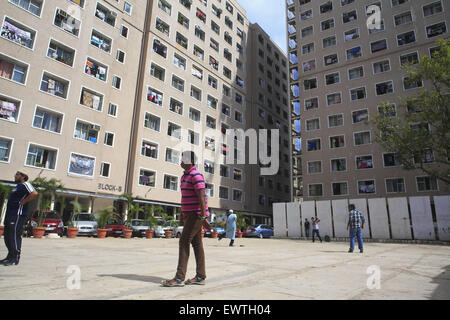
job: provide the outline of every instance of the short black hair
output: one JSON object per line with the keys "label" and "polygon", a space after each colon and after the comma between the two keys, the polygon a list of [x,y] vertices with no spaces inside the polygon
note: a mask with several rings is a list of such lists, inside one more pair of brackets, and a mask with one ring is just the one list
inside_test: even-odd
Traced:
{"label": "short black hair", "polygon": [[355,205],[354,204],[350,204],[349,207],[350,210],[355,210]]}
{"label": "short black hair", "polygon": [[182,153],[182,159],[189,158],[191,162],[189,162],[193,165],[195,165],[197,162],[197,158],[194,152],[194,151],[187,150]]}

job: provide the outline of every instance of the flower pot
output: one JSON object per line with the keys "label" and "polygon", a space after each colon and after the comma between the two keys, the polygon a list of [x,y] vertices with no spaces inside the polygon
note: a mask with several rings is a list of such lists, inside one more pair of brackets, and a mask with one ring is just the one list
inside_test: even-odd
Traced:
{"label": "flower pot", "polygon": [[106,229],[97,229],[97,237],[100,238],[105,238],[108,230]]}
{"label": "flower pot", "polygon": [[1,237],[4,231],[4,226],[0,226],[0,237]]}
{"label": "flower pot", "polygon": [[67,238],[75,238],[77,235],[79,229],[77,228],[68,228],[67,231]]}
{"label": "flower pot", "polygon": [[218,236],[218,232],[217,231],[213,231],[212,233],[211,231],[211,238],[217,238]]}
{"label": "flower pot", "polygon": [[242,238],[243,236],[243,232],[239,231],[240,232],[236,232],[236,238]]}
{"label": "flower pot", "polygon": [[165,237],[168,238],[172,238],[173,232],[172,230],[165,230]]}
{"label": "flower pot", "polygon": [[203,231],[202,230],[201,237],[204,238],[205,232]]}
{"label": "flower pot", "polygon": [[123,229],[123,234],[124,238],[128,238],[127,239],[131,238],[133,230],[131,229],[125,229],[124,231]]}
{"label": "flower pot", "polygon": [[36,238],[42,238],[45,232],[46,228],[44,227],[33,227],[32,231],[33,233],[33,237]]}
{"label": "flower pot", "polygon": [[154,234],[154,230],[146,230],[146,238],[148,239],[152,239]]}

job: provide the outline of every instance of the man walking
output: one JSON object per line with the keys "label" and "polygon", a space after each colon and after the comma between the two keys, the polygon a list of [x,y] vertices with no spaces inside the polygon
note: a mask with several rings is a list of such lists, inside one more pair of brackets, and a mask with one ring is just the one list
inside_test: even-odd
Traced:
{"label": "man walking", "polygon": [[321,243],[322,243],[322,239],[321,239],[319,231],[319,227],[318,223],[320,222],[320,219],[312,217],[311,218],[311,222],[313,227],[312,234],[312,241],[314,244],[315,240],[315,235],[317,234],[318,237]]}
{"label": "man walking", "polygon": [[237,215],[230,209],[227,214],[227,218],[225,230],[226,230],[226,232],[225,236],[230,239],[230,241],[229,246],[232,247],[234,246],[234,242],[236,233],[236,229]]}
{"label": "man walking", "polygon": [[38,194],[33,187],[28,181],[28,174],[22,170],[18,170],[16,173],[14,178],[17,185],[13,190],[8,200],[4,223],[4,238],[5,244],[8,250],[8,254],[6,258],[0,261],[4,266],[16,265],[19,263],[21,250],[23,226],[28,216],[28,203],[34,199]]}
{"label": "man walking", "polygon": [[308,218],[305,218],[304,229],[305,227],[305,232],[307,239],[309,236],[310,226],[310,222],[306,219]]}
{"label": "man walking", "polygon": [[[202,237],[202,226],[209,215],[207,201],[207,197],[205,191],[205,181],[203,175],[197,170],[195,165],[197,161],[196,154],[192,151],[186,151],[182,153],[182,159],[181,166],[184,170],[184,174],[181,178],[181,192],[182,196],[181,203],[181,210],[180,225],[184,226],[179,242],[179,254],[178,265],[175,277],[170,280],[166,280],[162,281],[162,285],[166,287],[178,287],[190,284],[204,285],[206,277],[205,264],[205,258]],[[190,244],[192,244],[196,261],[196,276],[184,282],[186,274],[190,251]]]}
{"label": "man walking", "polygon": [[365,220],[363,215],[360,211],[356,210],[354,204],[350,204],[348,208],[349,208],[349,217],[347,226],[347,230],[349,230],[350,246],[349,253],[353,252],[354,248],[355,236],[357,237],[358,247],[361,253],[363,253],[363,249],[362,228],[363,230]]}

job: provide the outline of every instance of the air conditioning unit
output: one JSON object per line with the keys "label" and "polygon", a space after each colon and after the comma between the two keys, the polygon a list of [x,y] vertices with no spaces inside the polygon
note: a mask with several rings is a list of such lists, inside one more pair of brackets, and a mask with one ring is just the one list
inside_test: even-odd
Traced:
{"label": "air conditioning unit", "polygon": [[98,125],[90,125],[90,128],[95,131],[100,131],[101,127]]}
{"label": "air conditioning unit", "polygon": [[110,15],[115,18],[117,17],[117,13],[112,11],[111,10]]}
{"label": "air conditioning unit", "polygon": [[62,9],[58,9],[58,10],[57,14],[63,17],[63,18],[67,18],[68,16],[68,14],[64,11]]}

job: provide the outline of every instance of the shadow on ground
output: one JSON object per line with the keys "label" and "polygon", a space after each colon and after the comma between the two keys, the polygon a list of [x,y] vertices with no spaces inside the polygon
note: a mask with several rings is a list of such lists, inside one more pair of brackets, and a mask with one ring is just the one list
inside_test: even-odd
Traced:
{"label": "shadow on ground", "polygon": [[447,265],[444,271],[436,277],[434,277],[432,282],[438,284],[438,286],[434,291],[431,297],[431,299],[436,300],[446,300],[450,299],[450,265]]}
{"label": "shadow on ground", "polygon": [[148,282],[160,284],[162,280],[165,280],[165,278],[156,277],[152,276],[146,276],[131,274],[100,274],[99,277],[112,277],[127,280],[139,281],[144,282]]}

